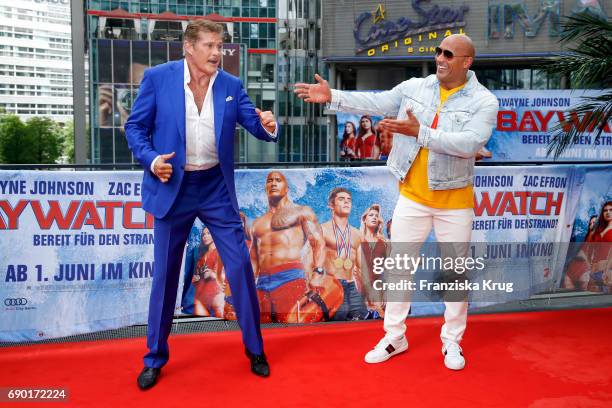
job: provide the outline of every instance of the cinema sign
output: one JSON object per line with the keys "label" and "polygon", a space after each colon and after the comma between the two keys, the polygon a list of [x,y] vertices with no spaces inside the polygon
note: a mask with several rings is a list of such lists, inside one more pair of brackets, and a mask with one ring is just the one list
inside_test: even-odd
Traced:
{"label": "cinema sign", "polygon": [[364,12],[357,17],[354,27],[355,51],[356,55],[366,51],[368,56],[374,56],[385,53],[391,49],[404,48],[406,54],[427,53],[432,53],[435,46],[443,38],[455,33],[464,35],[465,19],[465,13],[470,10],[468,5],[462,5],[458,7],[453,7],[434,5],[427,9],[423,8],[423,3],[429,3],[429,0],[412,0],[411,4],[419,19],[413,19],[407,17],[401,17],[395,21],[388,19],[383,5],[379,3],[373,12]]}

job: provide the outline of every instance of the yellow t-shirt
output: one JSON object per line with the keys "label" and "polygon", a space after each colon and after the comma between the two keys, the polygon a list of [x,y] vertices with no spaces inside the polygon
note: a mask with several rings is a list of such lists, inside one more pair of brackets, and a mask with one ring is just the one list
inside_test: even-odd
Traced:
{"label": "yellow t-shirt", "polygon": [[[428,157],[429,149],[422,147],[416,157],[403,183],[400,183],[400,194],[414,201],[429,207],[444,209],[456,209],[473,208],[474,204],[473,199],[473,189],[471,185],[461,188],[446,190],[430,190],[428,184]],[[436,115],[437,118],[441,108],[449,97],[464,87],[464,85],[448,90],[440,87],[440,103]],[[433,119],[436,125],[437,127],[437,119]]]}

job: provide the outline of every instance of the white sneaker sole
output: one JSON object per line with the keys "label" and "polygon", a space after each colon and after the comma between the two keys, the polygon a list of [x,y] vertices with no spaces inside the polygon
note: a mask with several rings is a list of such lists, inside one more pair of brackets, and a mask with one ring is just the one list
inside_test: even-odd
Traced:
{"label": "white sneaker sole", "polygon": [[451,364],[446,362],[446,360],[445,359],[444,363],[446,367],[447,368],[451,370],[458,371],[463,370],[465,366],[465,360],[462,364],[458,365],[451,365]]}
{"label": "white sneaker sole", "polygon": [[391,353],[387,354],[384,358],[380,359],[368,359],[368,354],[370,353],[367,353],[364,359],[365,362],[370,364],[374,364],[384,362],[388,360],[392,357],[405,351],[408,349],[408,344],[404,344],[406,345],[397,349]]}

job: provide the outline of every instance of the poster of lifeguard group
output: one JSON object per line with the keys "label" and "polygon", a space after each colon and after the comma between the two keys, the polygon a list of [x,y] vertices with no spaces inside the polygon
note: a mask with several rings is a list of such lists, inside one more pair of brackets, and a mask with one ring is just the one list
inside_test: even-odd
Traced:
{"label": "poster of lifeguard group", "polygon": [[[2,171],[0,175],[0,280],[0,299],[5,300],[0,318],[0,341],[26,341],[64,336],[146,322],[153,267],[153,219],[140,208],[140,185],[142,173],[138,171],[109,172]],[[489,255],[490,273],[499,273],[502,279],[515,281],[515,295],[525,298],[545,288],[561,285],[563,270],[558,243],[570,243],[576,214],[580,220],[598,212],[610,195],[612,166],[560,166],[541,167],[477,167],[475,179],[475,216],[473,224],[474,256]],[[272,202],[265,184],[271,173],[286,186],[277,188],[276,195],[284,196],[298,207],[310,209],[322,231],[330,231],[333,211],[329,204],[330,193],[339,186],[352,197],[347,216],[353,234],[373,237],[381,242],[388,241],[392,215],[398,194],[397,183],[385,167],[288,169],[276,170],[238,170],[236,176],[237,192],[248,240],[254,241],[252,230],[255,223],[269,211]],[[222,266],[210,267],[208,253],[215,241],[206,235],[203,226],[196,222],[186,248],[186,254],[175,312],[232,318],[231,289],[224,284]],[[298,249],[304,270],[312,267],[307,260],[313,249],[308,239],[290,243]],[[363,314],[356,318],[371,318],[381,316],[377,304],[364,296]],[[414,306],[413,315],[438,311],[442,305],[423,302]],[[506,299],[486,297],[473,302],[495,303]],[[518,272],[510,277],[502,266],[507,264]],[[352,273],[364,272],[349,264]],[[477,242],[487,242],[483,248]]]}

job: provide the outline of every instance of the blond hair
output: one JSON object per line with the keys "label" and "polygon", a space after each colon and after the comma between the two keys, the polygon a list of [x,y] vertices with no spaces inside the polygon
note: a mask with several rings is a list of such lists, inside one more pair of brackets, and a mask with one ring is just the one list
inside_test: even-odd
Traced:
{"label": "blond hair", "polygon": [[375,230],[373,235],[384,238],[382,233],[384,224],[384,220],[382,216],[382,210],[380,204],[374,203],[364,211],[361,217],[360,230],[363,236],[365,237],[367,228],[365,221],[368,214],[371,210],[378,211],[378,225]]}
{"label": "blond hair", "polygon": [[209,20],[201,19],[190,21],[185,30],[184,35],[184,40],[189,42],[193,44],[199,39],[199,32],[207,32],[216,33],[222,35],[223,33],[223,27],[222,25]]}

